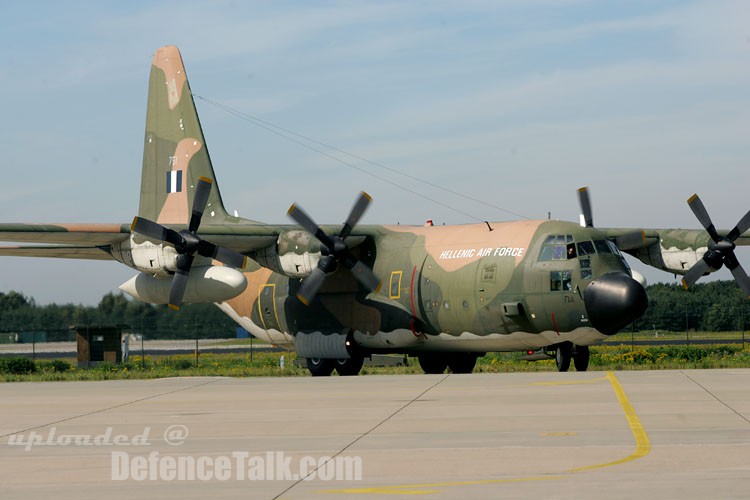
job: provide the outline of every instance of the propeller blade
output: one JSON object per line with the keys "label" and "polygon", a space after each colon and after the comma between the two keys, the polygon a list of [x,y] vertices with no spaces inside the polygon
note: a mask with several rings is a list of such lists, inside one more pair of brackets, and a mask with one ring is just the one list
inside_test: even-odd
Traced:
{"label": "propeller blade", "polygon": [[737,224],[727,236],[730,241],[735,241],[738,237],[749,229],[750,229],[750,211],[748,211]]}
{"label": "propeller blade", "polygon": [[718,234],[705,207],[697,194],[693,194],[687,201],[691,209],[696,217],[709,234],[712,239],[717,242],[721,239]]}
{"label": "propeller blade", "polygon": [[189,231],[195,233],[200,225],[203,213],[206,207],[211,190],[212,180],[205,177],[200,177],[196,187],[196,190],[193,198],[193,202],[191,218],[189,224]]}
{"label": "propeller blade", "polygon": [[686,289],[694,285],[697,280],[707,272],[709,271],[710,267],[705,260],[701,259],[696,264],[692,266],[684,276],[682,280],[682,284]]}
{"label": "propeller blade", "polygon": [[739,262],[738,262],[735,257],[733,262],[737,264],[733,267],[728,267],[731,265],[727,262],[727,266],[730,270],[736,282],[740,287],[743,291],[746,297],[750,299],[750,278],[745,271]]}
{"label": "propeller blade", "polygon": [[578,189],[579,201],[581,207],[583,219],[583,224],[585,224],[585,227],[594,227],[593,222],[593,218],[591,205],[589,192],[588,191],[588,187],[583,187]]}
{"label": "propeller blade", "polygon": [[135,217],[131,226],[131,231],[141,234],[148,237],[169,243],[176,246],[184,243],[183,239],[178,232],[147,219],[139,217]]}
{"label": "propeller blade", "polygon": [[333,242],[305,212],[294,204],[292,204],[287,213],[288,215],[307,231],[312,234],[322,243],[332,251],[334,247]]}
{"label": "propeller blade", "polygon": [[[210,255],[200,254],[206,257],[211,257],[228,266],[238,269],[244,269],[247,262],[247,257],[246,257],[240,253],[225,247],[221,247],[212,243],[209,244],[213,247]],[[199,249],[198,253],[200,253]]]}
{"label": "propeller blade", "polygon": [[169,307],[174,310],[180,310],[180,309],[187,285],[189,272],[179,270],[174,274],[169,296]]}
{"label": "propeller blade", "polygon": [[309,305],[314,299],[324,282],[326,275],[318,266],[311,273],[310,275],[305,278],[296,296],[305,305]]}
{"label": "propeller blade", "polygon": [[357,280],[369,290],[377,292],[380,290],[382,283],[380,279],[374,274],[370,268],[358,259],[350,269],[350,270]]}
{"label": "propeller blade", "polygon": [[174,310],[179,310],[182,303],[188,280],[189,274],[194,258],[193,254],[179,254],[176,260],[176,269],[170,290],[169,303],[169,307]]}
{"label": "propeller blade", "polygon": [[366,192],[362,191],[355,203],[347,219],[344,224],[340,233],[340,238],[345,239],[349,235],[351,231],[356,225],[368,207],[372,199]]}

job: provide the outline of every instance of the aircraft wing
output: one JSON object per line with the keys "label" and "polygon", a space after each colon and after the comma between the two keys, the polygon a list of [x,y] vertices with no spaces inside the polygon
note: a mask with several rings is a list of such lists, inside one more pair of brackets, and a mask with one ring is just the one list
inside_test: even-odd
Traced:
{"label": "aircraft wing", "polygon": [[[684,274],[701,259],[708,248],[710,237],[706,230],[666,229],[605,228],[601,230],[606,234],[608,239],[614,241],[620,250],[639,259],[647,265],[675,274]],[[750,245],[750,230],[738,236],[734,241],[735,245],[744,246]],[[730,235],[731,230],[717,230],[718,235],[725,238]]]}
{"label": "aircraft wing", "polygon": [[[130,224],[40,224],[4,223],[0,226],[0,241],[33,244],[22,246],[0,246],[0,256],[17,256],[59,258],[105,260],[112,260],[109,250],[111,245],[127,240],[131,236]],[[224,224],[222,225],[207,225],[201,228],[200,234],[211,242],[241,253],[259,249],[274,244],[279,234],[279,227],[256,224]],[[184,226],[172,226],[177,230],[184,229]]]}

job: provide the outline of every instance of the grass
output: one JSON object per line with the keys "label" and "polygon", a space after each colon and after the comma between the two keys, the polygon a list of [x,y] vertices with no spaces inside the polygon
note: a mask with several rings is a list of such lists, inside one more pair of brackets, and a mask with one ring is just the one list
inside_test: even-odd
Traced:
{"label": "grass", "polygon": [[736,341],[746,339],[750,344],[750,336],[746,332],[738,331],[713,332],[691,331],[687,332],[681,331],[645,330],[641,331],[633,332],[624,331],[612,336],[608,339],[604,341],[603,345],[610,343],[619,343],[633,341],[651,341],[655,340],[662,341],[708,340],[712,340],[718,343],[727,340],[734,340]]}
{"label": "grass", "polygon": [[[7,382],[24,381],[82,381],[207,376],[247,377],[264,376],[310,376],[305,368],[296,366],[288,353],[270,352],[255,352],[251,361],[250,354],[202,354],[196,367],[195,355],[183,355],[156,357],[131,356],[129,362],[119,365],[105,363],[90,369],[77,369],[74,359],[33,362],[33,370],[28,368],[29,362],[10,362],[13,358],[4,358],[0,364],[0,380]],[[639,347],[598,345],[591,349],[590,371],[617,370],[720,368],[750,368],[750,350],[737,345],[663,346],[649,346]],[[531,363],[519,359],[520,353],[489,353],[478,360],[474,373],[540,372],[538,371],[556,371],[554,359]],[[416,358],[410,358],[407,366],[385,367],[365,366],[360,374],[422,374]],[[285,357],[285,368],[280,367],[280,357]]]}

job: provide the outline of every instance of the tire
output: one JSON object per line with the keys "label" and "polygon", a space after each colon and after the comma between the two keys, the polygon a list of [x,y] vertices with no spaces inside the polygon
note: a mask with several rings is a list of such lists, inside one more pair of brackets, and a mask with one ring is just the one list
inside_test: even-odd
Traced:
{"label": "tire", "polygon": [[419,364],[425,374],[440,374],[444,373],[448,365],[449,356],[442,354],[426,354],[418,356]]}
{"label": "tire", "polygon": [[477,361],[477,355],[473,353],[456,353],[451,355],[448,361],[448,368],[455,374],[467,374],[472,373]]}
{"label": "tire", "polygon": [[336,359],[333,363],[337,372],[341,376],[355,376],[359,374],[364,362],[364,356],[355,356],[347,359]]}
{"label": "tire", "polygon": [[576,346],[573,355],[573,359],[574,365],[577,371],[583,372],[587,371],[589,365],[590,355],[590,351],[589,346]]}
{"label": "tire", "polygon": [[556,365],[559,372],[566,372],[569,370],[571,361],[572,353],[572,345],[569,341],[556,345]]}
{"label": "tire", "polygon": [[324,376],[330,376],[334,368],[334,360],[330,359],[318,358],[307,358],[306,361],[308,369],[313,377]]}

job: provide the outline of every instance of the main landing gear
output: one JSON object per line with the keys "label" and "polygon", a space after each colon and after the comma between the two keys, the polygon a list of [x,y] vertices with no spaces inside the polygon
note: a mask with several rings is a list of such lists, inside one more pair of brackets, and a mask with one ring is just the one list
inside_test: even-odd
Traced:
{"label": "main landing gear", "polygon": [[579,346],[575,345],[570,342],[562,342],[564,343],[557,344],[555,356],[557,369],[561,372],[568,372],[572,360],[577,371],[586,371],[589,365],[590,355],[590,351],[588,346]]}
{"label": "main landing gear", "polygon": [[420,366],[426,374],[443,374],[447,367],[453,374],[465,374],[472,373],[477,361],[478,354],[474,353],[427,353],[418,356]]}
{"label": "main landing gear", "polygon": [[308,369],[312,376],[330,376],[335,369],[340,376],[353,376],[358,375],[364,363],[364,356],[354,356],[347,359],[308,358],[306,359]]}

